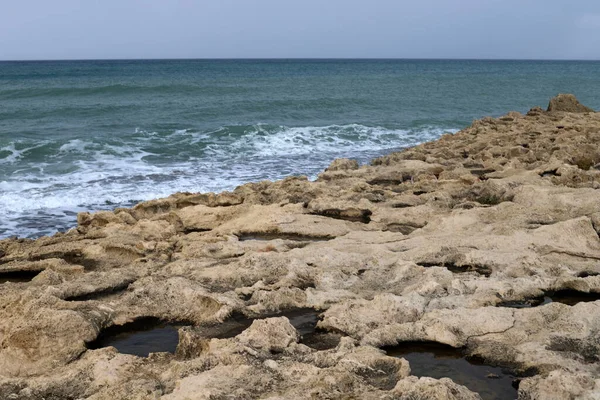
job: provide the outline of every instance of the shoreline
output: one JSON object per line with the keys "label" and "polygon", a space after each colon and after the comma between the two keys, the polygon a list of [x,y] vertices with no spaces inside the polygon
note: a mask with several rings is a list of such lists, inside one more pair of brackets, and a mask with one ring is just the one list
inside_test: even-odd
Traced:
{"label": "shoreline", "polygon": [[[223,193],[177,193],[165,198],[142,202],[131,208],[78,214],[78,226],[66,233],[32,240],[12,239],[0,240],[0,278],[9,281],[1,285],[0,306],[0,395],[9,398],[151,398],[178,399],[243,394],[247,397],[304,398],[315,396],[374,398],[420,398],[478,399],[474,392],[451,381],[411,376],[408,360],[387,356],[378,349],[409,342],[429,342],[462,350],[464,354],[507,369],[518,377],[518,394],[524,398],[562,398],[596,395],[600,318],[600,115],[580,105],[573,96],[562,95],[552,100],[548,112],[536,107],[524,115],[513,111],[499,118],[486,117],[453,134],[378,158],[361,168],[355,160],[337,159],[311,183],[305,176],[250,183]],[[119,353],[113,347],[89,347],[108,330],[145,318],[179,325],[176,353],[157,353],[145,358]],[[320,350],[309,346],[284,312],[309,309],[319,313],[316,329],[324,335],[338,335],[336,346]],[[220,338],[204,327],[230,323],[234,315],[257,319],[236,336]]]}
{"label": "shoreline", "polygon": [[[271,132],[265,144],[255,143],[256,137],[246,137],[232,143],[236,146],[232,151],[249,144],[256,146],[254,151],[242,156],[234,155],[231,164],[225,160],[226,154],[213,156],[209,154],[201,161],[188,160],[182,163],[167,163],[161,172],[151,161],[135,161],[140,155],[134,155],[113,161],[110,168],[105,168],[101,163],[106,162],[101,155],[94,155],[91,164],[59,178],[50,175],[56,182],[47,185],[32,183],[33,187],[27,188],[30,177],[23,178],[26,183],[20,183],[18,177],[10,179],[5,185],[6,191],[0,200],[4,207],[0,212],[0,217],[4,222],[4,226],[0,227],[0,240],[14,236],[33,239],[66,231],[76,225],[77,212],[111,211],[119,207],[131,208],[138,203],[165,197],[178,191],[201,192],[212,192],[229,191],[242,184],[262,180],[277,180],[293,174],[309,176],[312,181],[334,158],[348,154],[364,163],[368,163],[371,159],[401,149],[391,146],[396,142],[408,146],[438,137],[443,132],[455,132],[459,129],[425,126],[413,129],[397,129],[351,124],[345,125],[289,127],[279,126],[277,132]],[[74,147],[75,154],[80,158],[92,143],[75,139],[62,146]],[[354,143],[339,136],[344,129],[351,129],[353,133],[363,137],[353,138]],[[107,175],[97,182],[90,183],[86,177],[97,170]],[[328,131],[333,136],[329,144],[319,144],[319,137],[326,137]],[[183,141],[188,141],[197,133],[190,133]],[[294,140],[305,140],[309,143],[298,144]],[[285,141],[291,143],[286,151]],[[285,166],[278,171],[277,164]],[[222,143],[220,151],[227,146]]]}

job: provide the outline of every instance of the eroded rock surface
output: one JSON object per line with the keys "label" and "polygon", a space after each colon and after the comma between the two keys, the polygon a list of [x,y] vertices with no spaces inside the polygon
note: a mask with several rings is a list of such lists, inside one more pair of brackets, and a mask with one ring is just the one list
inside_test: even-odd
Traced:
{"label": "eroded rock surface", "polygon": [[[541,302],[547,293],[566,290],[600,295],[600,115],[563,97],[551,102],[550,113],[534,107],[526,116],[513,112],[499,118],[483,118],[459,133],[374,160],[371,165],[359,167],[353,160],[337,160],[312,183],[303,177],[243,185],[230,193],[206,194],[181,193],[112,212],[80,213],[76,229],[39,240],[9,239],[0,242],[0,399],[255,399],[323,398],[390,399],[479,399],[479,395],[449,380],[413,377],[407,360],[388,356],[378,348],[404,342],[429,341],[464,349],[466,354],[509,369],[520,378],[519,399],[600,398],[600,300],[571,305]],[[106,328],[146,318],[183,325],[176,354],[155,353],[146,358],[120,354],[112,347],[90,350],[89,346]],[[321,334],[337,335],[333,346],[306,346],[300,332],[282,312],[296,309],[313,309],[322,313],[317,328]],[[213,334],[236,315],[257,319],[238,335]]]}
{"label": "eroded rock surface", "polygon": [[552,99],[549,104],[547,111],[552,112],[552,111],[575,112],[594,112],[594,110],[581,104],[572,94],[560,94]]}

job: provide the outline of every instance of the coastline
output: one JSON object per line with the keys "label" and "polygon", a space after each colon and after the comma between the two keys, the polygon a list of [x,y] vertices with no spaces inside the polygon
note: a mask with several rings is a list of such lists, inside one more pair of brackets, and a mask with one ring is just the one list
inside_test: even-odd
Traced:
{"label": "coastline", "polygon": [[438,138],[444,132],[454,132],[487,115],[498,117],[513,109],[524,113],[534,104],[545,103],[553,95],[571,89],[585,104],[600,108],[594,88],[600,69],[600,63],[564,62],[456,61],[346,60],[315,62],[294,60],[283,65],[267,62],[204,61],[161,61],[152,62],[134,61],[124,63],[107,61],[63,62],[53,65],[34,63],[0,65],[5,84],[0,92],[3,105],[0,117],[5,123],[0,143],[0,239],[14,236],[32,238],[63,232],[76,225],[77,212],[108,210],[166,196],[178,191],[213,192],[232,190],[242,183],[279,179],[301,173],[314,179],[333,159],[343,157],[357,159],[362,164],[402,147]]}
{"label": "coastline", "polygon": [[[411,376],[408,361],[384,355],[378,348],[414,341],[435,342],[464,350],[467,355],[507,368],[520,377],[519,392],[526,399],[593,395],[596,391],[597,334],[600,330],[600,301],[580,302],[571,306],[557,301],[533,307],[535,299],[565,290],[600,295],[600,151],[600,114],[581,108],[574,98],[562,96],[548,112],[536,107],[525,115],[513,112],[499,118],[483,118],[460,132],[373,160],[367,167],[346,159],[335,160],[313,183],[302,177],[245,184],[231,192],[201,194],[181,193],[112,212],[80,213],[76,229],[49,237],[0,241],[0,276],[40,272],[28,282],[4,283],[1,301],[0,395],[15,398],[147,398],[182,399],[248,393],[247,397],[300,398],[315,396],[374,398],[479,398],[472,391],[451,381]],[[176,354],[159,353],[143,358],[118,353],[112,348],[87,349],[105,329],[145,317],[187,325],[180,329]],[[239,335],[223,339],[203,335],[203,326],[222,323],[236,313],[250,318],[271,316],[289,309],[314,309],[320,313],[318,329],[339,335],[337,346],[322,351],[306,346],[286,317],[257,320]],[[385,371],[385,379],[367,371]],[[521,308],[507,306],[515,303],[531,305]]]}

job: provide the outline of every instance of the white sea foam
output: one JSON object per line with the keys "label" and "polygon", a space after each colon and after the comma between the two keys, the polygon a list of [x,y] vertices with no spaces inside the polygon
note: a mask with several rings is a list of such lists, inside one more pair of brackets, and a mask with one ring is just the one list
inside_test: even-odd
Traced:
{"label": "white sea foam", "polygon": [[64,144],[59,148],[59,152],[78,152],[80,153],[85,151],[86,147],[90,145],[91,144],[80,139],[73,139]]}
{"label": "white sea foam", "polygon": [[294,155],[299,156],[317,152],[326,154],[345,153],[343,152],[358,153],[365,151],[375,151],[410,146],[426,141],[435,139],[445,132],[455,133],[458,129],[444,129],[433,127],[423,127],[416,130],[399,129],[393,130],[380,127],[369,127],[356,124],[323,126],[325,127],[279,127],[275,129],[263,124],[253,125],[254,129],[224,146],[217,143],[210,145],[209,149],[216,155],[230,155],[231,153],[246,154],[250,152],[259,157],[273,157]]}
{"label": "white sea foam", "polygon": [[13,142],[4,147],[0,148],[0,152],[9,152],[10,154],[4,158],[0,158],[0,164],[10,164],[14,163],[25,156],[26,153],[37,148],[44,146],[44,145],[48,143],[44,141],[40,143],[33,146],[28,147],[21,149],[17,149],[16,146],[17,142]]}

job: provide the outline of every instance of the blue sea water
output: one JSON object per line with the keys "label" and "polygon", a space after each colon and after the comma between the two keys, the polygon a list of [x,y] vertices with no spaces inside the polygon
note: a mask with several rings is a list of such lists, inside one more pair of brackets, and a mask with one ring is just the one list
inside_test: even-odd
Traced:
{"label": "blue sea water", "polygon": [[222,191],[246,182],[302,174],[313,178],[336,157],[353,157],[364,163],[374,157],[439,137],[443,132],[455,132],[485,115],[498,116],[512,110],[523,112],[536,105],[545,106],[550,98],[560,92],[574,93],[585,105],[600,109],[600,62],[557,61],[397,60],[126,60],[120,61],[70,61],[0,62],[0,238],[11,236],[35,237],[74,227],[78,211],[108,209],[168,195],[177,191]]}

